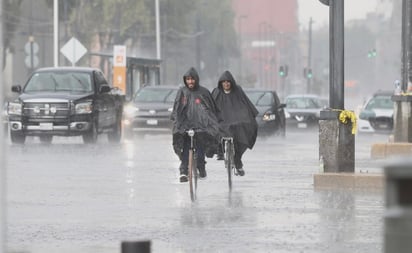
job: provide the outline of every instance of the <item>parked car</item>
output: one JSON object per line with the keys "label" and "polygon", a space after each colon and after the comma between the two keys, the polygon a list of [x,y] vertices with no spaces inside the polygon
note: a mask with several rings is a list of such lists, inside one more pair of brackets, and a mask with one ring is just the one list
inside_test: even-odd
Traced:
{"label": "parked car", "polygon": [[285,114],[284,110],[285,104],[281,103],[276,91],[272,90],[264,89],[259,89],[245,88],[244,90],[246,94],[251,101],[256,107],[259,112],[256,118],[258,125],[258,135],[268,135],[273,134],[278,135],[285,136]]}
{"label": "parked car", "polygon": [[391,99],[392,94],[393,96],[393,91],[376,91],[370,98],[366,100],[359,113],[358,118],[358,132],[362,133],[389,133],[393,131],[394,122],[393,118],[394,110],[394,103]]}
{"label": "parked car", "polygon": [[7,112],[9,121],[10,135],[12,143],[24,144],[26,136],[38,136],[43,143],[51,143],[53,136],[82,136],[84,143],[96,143],[99,133],[107,133],[110,142],[120,143],[122,131],[121,125],[124,97],[117,90],[110,87],[101,70],[95,68],[77,67],[53,67],[38,69],[31,74],[23,88],[19,85],[12,86],[12,91],[18,93],[18,97],[7,105]]}
{"label": "parked car", "polygon": [[327,107],[327,100],[317,95],[309,94],[294,94],[286,97],[285,101],[286,105],[285,111],[286,117],[286,122],[287,128],[300,128],[304,129],[317,127],[320,115],[320,111]]}
{"label": "parked car", "polygon": [[145,86],[139,89],[135,94],[132,99],[125,107],[123,122],[125,127],[125,131],[132,133],[133,129],[166,129],[170,130],[172,127],[172,121],[169,119],[173,108],[173,104],[179,87],[175,86],[160,85],[158,86]]}

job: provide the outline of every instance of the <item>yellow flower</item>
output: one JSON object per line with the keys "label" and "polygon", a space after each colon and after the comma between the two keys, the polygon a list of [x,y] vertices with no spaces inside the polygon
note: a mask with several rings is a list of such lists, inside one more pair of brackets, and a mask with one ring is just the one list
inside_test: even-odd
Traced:
{"label": "yellow flower", "polygon": [[348,124],[349,122],[349,120],[352,124],[352,134],[355,134],[357,129],[356,124],[357,119],[355,113],[352,111],[342,110],[339,115],[339,118],[340,122],[344,124]]}

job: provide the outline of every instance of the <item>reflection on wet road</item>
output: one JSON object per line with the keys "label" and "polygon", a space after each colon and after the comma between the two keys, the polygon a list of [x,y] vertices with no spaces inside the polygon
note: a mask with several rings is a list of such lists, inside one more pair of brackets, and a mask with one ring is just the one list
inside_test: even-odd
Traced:
{"label": "reflection on wet road", "polygon": [[[312,174],[318,172],[318,132],[297,132],[288,134],[285,140],[279,137],[259,138],[254,149],[246,152],[244,156],[245,177],[234,177],[234,190],[229,193],[223,161],[207,160],[208,178],[199,182],[197,203],[191,203],[187,184],[178,183],[178,161],[171,148],[171,136],[166,134],[137,136],[118,145],[109,145],[106,140],[100,140],[97,145],[83,145],[80,139],[56,138],[50,146],[41,144],[35,139],[29,139],[25,146],[7,144],[8,160],[7,183],[8,217],[7,246],[11,252],[103,252],[120,252],[120,242],[126,240],[152,240],[152,252],[303,252],[308,253],[329,252],[374,253],[382,251],[383,217],[383,192],[365,192],[342,190],[314,190]],[[356,163],[362,171],[380,171],[380,163],[369,159],[370,143],[387,141],[387,136],[356,136]]]}

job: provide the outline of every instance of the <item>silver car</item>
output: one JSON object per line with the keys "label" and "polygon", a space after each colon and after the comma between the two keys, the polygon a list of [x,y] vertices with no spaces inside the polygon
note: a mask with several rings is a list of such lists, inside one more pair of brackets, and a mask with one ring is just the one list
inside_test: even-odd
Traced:
{"label": "silver car", "polygon": [[326,103],[324,99],[317,95],[309,94],[296,94],[287,96],[285,100],[286,108],[285,107],[286,124],[287,128],[291,129],[296,128],[304,129],[309,128],[313,128],[318,126],[318,122],[320,115],[320,111],[326,107]]}
{"label": "silver car", "polygon": [[359,133],[389,133],[393,131],[394,121],[393,122],[394,107],[394,103],[391,99],[392,94],[393,96],[393,91],[378,91],[371,96],[364,104],[361,109],[359,113],[358,120],[358,125],[357,123]]}
{"label": "silver car", "polygon": [[172,126],[172,121],[169,119],[173,108],[173,105],[179,86],[172,86],[160,85],[158,86],[145,86],[139,89],[133,97],[133,99],[125,105],[123,122],[126,133],[130,133],[134,130],[142,130],[159,129],[170,130]]}

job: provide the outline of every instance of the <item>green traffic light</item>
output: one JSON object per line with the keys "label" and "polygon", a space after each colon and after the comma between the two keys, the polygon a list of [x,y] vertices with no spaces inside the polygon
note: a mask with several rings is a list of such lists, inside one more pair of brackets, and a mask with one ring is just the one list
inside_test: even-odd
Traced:
{"label": "green traffic light", "polygon": [[307,69],[307,75],[306,75],[308,79],[311,79],[313,77],[312,70],[313,69]]}
{"label": "green traffic light", "polygon": [[377,56],[377,52],[376,49],[373,49],[368,51],[368,56],[367,54],[368,58],[372,58]]}
{"label": "green traffic light", "polygon": [[284,77],[285,75],[285,71],[283,66],[280,66],[279,69],[279,76]]}

